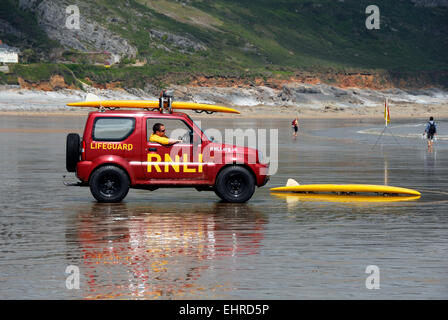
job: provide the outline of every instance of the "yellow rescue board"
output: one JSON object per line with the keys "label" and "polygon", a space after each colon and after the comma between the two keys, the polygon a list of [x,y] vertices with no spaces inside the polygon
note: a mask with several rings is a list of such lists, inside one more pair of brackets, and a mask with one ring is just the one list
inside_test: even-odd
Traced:
{"label": "yellow rescue board", "polygon": [[271,188],[270,191],[285,192],[313,192],[320,193],[318,192],[329,193],[335,192],[354,193],[376,193],[399,194],[403,194],[420,196],[422,194],[416,190],[404,188],[382,185],[353,184],[352,184],[310,184],[306,185],[288,186],[283,187],[279,187]]}
{"label": "yellow rescue board", "polygon": [[[143,100],[105,100],[103,101],[85,101],[73,103],[68,103],[67,106],[79,107],[110,108],[139,108],[143,109],[148,108],[159,108],[159,101]],[[199,110],[213,112],[233,113],[240,114],[238,110],[222,106],[218,106],[206,104],[193,103],[189,102],[172,102],[172,109],[182,109]]]}
{"label": "yellow rescue board", "polygon": [[277,197],[286,199],[288,203],[292,202],[301,201],[307,201],[330,202],[351,203],[355,202],[382,203],[386,202],[409,201],[417,200],[421,196],[376,196],[354,195],[345,195],[323,194],[312,194],[290,193],[273,193],[271,194]]}

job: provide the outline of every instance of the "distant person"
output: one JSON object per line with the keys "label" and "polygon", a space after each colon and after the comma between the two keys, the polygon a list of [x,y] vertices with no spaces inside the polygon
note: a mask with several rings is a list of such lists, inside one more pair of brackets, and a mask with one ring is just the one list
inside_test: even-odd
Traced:
{"label": "distant person", "polygon": [[165,134],[166,129],[164,125],[160,123],[156,123],[153,127],[153,134],[150,136],[149,141],[152,142],[156,142],[162,145],[167,146],[173,145],[177,143],[182,142],[182,140],[172,139],[168,138]]}
{"label": "distant person", "polygon": [[432,115],[426,125],[425,129],[425,133],[423,135],[427,134],[426,135],[428,144],[428,151],[431,151],[433,147],[434,140],[437,133],[437,129],[436,124]]}
{"label": "distant person", "polygon": [[294,136],[297,136],[299,127],[298,118],[296,117],[292,122],[292,127],[294,132],[293,133]]}

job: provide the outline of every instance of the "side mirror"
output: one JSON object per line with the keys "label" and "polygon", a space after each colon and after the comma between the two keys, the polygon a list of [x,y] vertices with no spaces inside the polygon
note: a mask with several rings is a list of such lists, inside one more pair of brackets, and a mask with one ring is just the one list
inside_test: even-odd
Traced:
{"label": "side mirror", "polygon": [[211,136],[210,139],[211,142],[213,142],[215,138],[213,137],[215,136]]}

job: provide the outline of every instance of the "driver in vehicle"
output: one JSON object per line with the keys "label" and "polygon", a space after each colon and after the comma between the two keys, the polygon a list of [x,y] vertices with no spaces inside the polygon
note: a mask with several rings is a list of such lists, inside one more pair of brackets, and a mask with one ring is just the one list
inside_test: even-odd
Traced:
{"label": "driver in vehicle", "polygon": [[155,142],[165,146],[175,145],[174,144],[182,142],[182,140],[172,139],[168,138],[165,134],[166,128],[165,130],[165,126],[161,123],[155,123],[153,127],[153,134],[150,136],[149,141],[151,142]]}

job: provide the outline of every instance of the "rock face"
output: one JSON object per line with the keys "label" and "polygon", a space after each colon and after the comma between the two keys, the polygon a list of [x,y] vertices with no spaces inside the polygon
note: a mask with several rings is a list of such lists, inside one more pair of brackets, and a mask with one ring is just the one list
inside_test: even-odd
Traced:
{"label": "rock face", "polygon": [[137,50],[124,39],[108,30],[102,26],[97,22],[90,19],[82,12],[82,8],[80,8],[79,25],[79,30],[67,28],[66,21],[70,14],[66,14],[67,7],[73,4],[68,1],[62,0],[45,0],[41,1],[33,0],[20,0],[20,6],[25,9],[35,12],[39,24],[51,39],[57,40],[64,47],[78,50],[86,52],[91,51],[105,51],[122,56],[135,57]]}
{"label": "rock face", "polygon": [[74,86],[70,86],[65,83],[64,77],[63,77],[59,75],[53,75],[50,79],[49,81],[43,81],[39,83],[34,83],[28,82],[23,79],[20,76],[18,79],[19,84],[22,89],[29,89],[47,91],[53,91],[67,88],[71,89],[75,89],[75,87]]}
{"label": "rock face", "polygon": [[396,104],[409,103],[439,103],[448,99],[448,93],[439,89],[404,90],[398,89],[378,90],[351,88],[344,89],[324,84],[313,85],[309,84],[292,83],[284,85],[281,89],[275,89],[262,86],[256,86],[248,88],[199,87],[175,86],[170,87],[174,92],[175,99],[178,101],[188,101],[201,103],[218,104],[241,107],[250,106],[283,106],[292,107],[305,106],[311,108],[322,108],[323,105],[326,109],[366,107],[370,107],[384,103],[386,97],[392,102]]}
{"label": "rock face", "polygon": [[429,7],[448,7],[448,0],[411,0],[416,6]]}
{"label": "rock face", "polygon": [[181,49],[180,52],[185,52],[185,50],[196,51],[207,50],[206,46],[202,44],[197,41],[192,40],[192,39],[166,32],[151,29],[150,34],[151,38],[154,38],[165,41],[170,44],[176,47]]}
{"label": "rock face", "polygon": [[22,9],[33,10],[37,5],[39,1],[39,0],[19,0],[19,5]]}
{"label": "rock face", "polygon": [[14,27],[8,22],[2,19],[0,19],[0,31],[1,29],[4,33],[13,35],[17,37],[22,37],[22,33]]}

